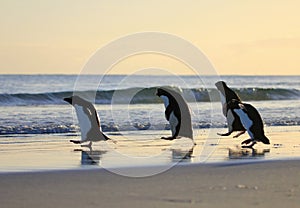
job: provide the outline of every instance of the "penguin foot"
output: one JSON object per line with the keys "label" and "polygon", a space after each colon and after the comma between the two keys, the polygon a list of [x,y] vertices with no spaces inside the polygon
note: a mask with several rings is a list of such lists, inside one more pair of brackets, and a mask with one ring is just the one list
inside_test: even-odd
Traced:
{"label": "penguin foot", "polygon": [[161,137],[161,139],[168,140],[173,140],[177,138],[175,137]]}
{"label": "penguin foot", "polygon": [[81,144],[81,141],[79,140],[71,140],[69,141],[75,144]]}
{"label": "penguin foot", "polygon": [[253,141],[251,138],[249,139],[245,140],[240,144],[248,144]]}
{"label": "penguin foot", "polygon": [[248,148],[253,149],[253,147],[256,143],[254,140],[251,145],[242,145],[242,148]]}
{"label": "penguin foot", "polygon": [[250,138],[251,139],[248,139],[242,142],[241,144],[250,144],[248,143],[253,142],[249,145],[242,145],[242,148],[249,148],[253,149],[253,147],[256,143],[256,141],[255,141]]}
{"label": "penguin foot", "polygon": [[222,136],[228,136],[233,132],[229,132],[225,133],[221,134],[222,133],[217,133],[217,135]]}

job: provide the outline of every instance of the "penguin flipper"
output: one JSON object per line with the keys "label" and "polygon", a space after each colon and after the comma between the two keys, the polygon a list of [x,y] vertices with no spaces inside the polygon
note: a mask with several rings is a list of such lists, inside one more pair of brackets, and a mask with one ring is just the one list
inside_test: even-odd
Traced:
{"label": "penguin flipper", "polygon": [[101,133],[105,140],[110,140],[110,138],[105,135],[105,134],[101,132]]}
{"label": "penguin flipper", "polygon": [[165,112],[165,116],[167,121],[169,121],[172,110],[172,107],[171,109],[170,105],[166,108]]}
{"label": "penguin flipper", "polygon": [[101,131],[103,138],[104,136],[105,141],[110,140],[115,144],[117,143],[117,141],[108,137],[103,133]]}

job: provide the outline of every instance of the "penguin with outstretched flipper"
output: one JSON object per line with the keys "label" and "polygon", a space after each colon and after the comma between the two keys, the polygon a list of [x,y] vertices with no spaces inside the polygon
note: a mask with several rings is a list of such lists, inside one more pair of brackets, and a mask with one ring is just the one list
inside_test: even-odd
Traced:
{"label": "penguin with outstretched flipper", "polygon": [[269,139],[265,136],[264,130],[264,126],[263,121],[257,109],[250,104],[244,103],[239,102],[241,101],[235,100],[234,99],[228,103],[228,108],[235,112],[240,119],[242,124],[247,131],[250,137],[250,138],[242,142],[242,144],[247,144],[251,143],[251,144],[247,146],[242,146],[244,147],[248,147],[252,148],[256,143],[257,142],[261,142],[265,144],[270,144],[270,143]]}

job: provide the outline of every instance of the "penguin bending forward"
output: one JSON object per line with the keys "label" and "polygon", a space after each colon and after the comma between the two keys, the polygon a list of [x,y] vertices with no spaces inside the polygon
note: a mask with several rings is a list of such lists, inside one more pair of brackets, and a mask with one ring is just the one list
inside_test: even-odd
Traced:
{"label": "penguin bending forward", "polygon": [[248,144],[252,142],[251,144],[247,146],[242,146],[244,147],[248,147],[252,148],[255,143],[256,145],[256,142],[261,142],[265,144],[270,144],[270,143],[269,139],[265,136],[264,131],[263,121],[258,111],[251,105],[246,103],[242,103],[239,101],[234,99],[228,103],[228,108],[235,112],[239,117],[241,121],[242,124],[247,131],[250,137],[250,139],[248,139],[242,142],[242,144]]}
{"label": "penguin bending forward", "polygon": [[162,137],[162,139],[171,140],[173,140],[181,137],[185,137],[189,138],[193,140],[193,132],[192,127],[191,116],[189,108],[185,100],[179,93],[169,89],[165,88],[158,88],[157,91],[156,95],[160,97],[163,100],[165,108],[165,117],[167,121],[169,121],[170,126],[171,128],[172,136],[170,137]]}
{"label": "penguin bending forward", "polygon": [[245,129],[242,124],[239,117],[235,112],[230,109],[227,105],[230,101],[234,99],[240,101],[242,100],[239,97],[233,90],[228,87],[224,81],[219,81],[215,83],[215,84],[220,94],[221,101],[223,114],[226,118],[227,119],[228,131],[227,133],[219,134],[218,132],[218,135],[223,136],[228,136],[234,131],[242,131],[233,137],[236,138],[245,133]]}
{"label": "penguin bending forward", "polygon": [[83,145],[91,148],[92,142],[97,141],[105,141],[111,139],[101,132],[100,120],[98,116],[97,112],[95,108],[91,102],[87,101],[82,98],[78,96],[72,96],[70,97],[64,98],[64,102],[65,101],[72,105],[75,109],[77,116],[80,128],[81,134],[81,140],[70,140],[70,142],[72,142],[76,144],[79,144],[90,141],[91,142],[87,145]]}

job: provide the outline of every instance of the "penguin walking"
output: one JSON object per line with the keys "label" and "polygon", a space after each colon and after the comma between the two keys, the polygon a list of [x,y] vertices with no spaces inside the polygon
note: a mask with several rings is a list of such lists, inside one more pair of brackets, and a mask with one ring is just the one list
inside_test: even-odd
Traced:
{"label": "penguin walking", "polygon": [[270,143],[269,139],[265,136],[264,131],[263,121],[259,113],[256,108],[251,105],[246,103],[242,103],[238,100],[237,100],[232,99],[228,104],[228,108],[235,112],[240,119],[242,124],[247,131],[248,135],[249,134],[250,138],[242,142],[242,144],[247,144],[251,143],[251,144],[247,146],[242,146],[252,148],[256,143],[257,142],[261,142],[265,144],[270,144]]}
{"label": "penguin walking", "polygon": [[239,133],[234,136],[234,138],[236,138],[245,133],[245,129],[242,124],[240,119],[235,112],[230,109],[227,105],[230,101],[234,99],[240,101],[241,103],[241,100],[237,94],[231,89],[228,87],[224,81],[219,81],[215,83],[215,85],[219,92],[221,100],[222,106],[223,115],[226,117],[228,128],[228,132],[222,134],[218,133],[218,135],[223,136],[229,136],[232,132],[236,131],[240,131]]}
{"label": "penguin walking", "polygon": [[79,123],[81,134],[81,140],[70,140],[70,142],[72,142],[76,144],[79,144],[90,141],[88,145],[81,145],[91,148],[92,144],[92,142],[99,141],[105,141],[110,139],[101,131],[100,120],[98,116],[97,112],[95,108],[91,102],[87,101],[82,98],[78,96],[73,96],[65,98],[64,97],[64,102],[65,101],[72,105],[75,109]]}
{"label": "penguin walking", "polygon": [[191,116],[189,108],[185,100],[179,93],[169,89],[165,88],[158,88],[156,94],[158,96],[163,100],[165,108],[165,117],[168,122],[169,120],[169,123],[171,128],[172,136],[168,137],[162,137],[162,139],[171,140],[173,140],[181,137],[185,137],[189,138],[193,140],[193,132],[192,127]]}

